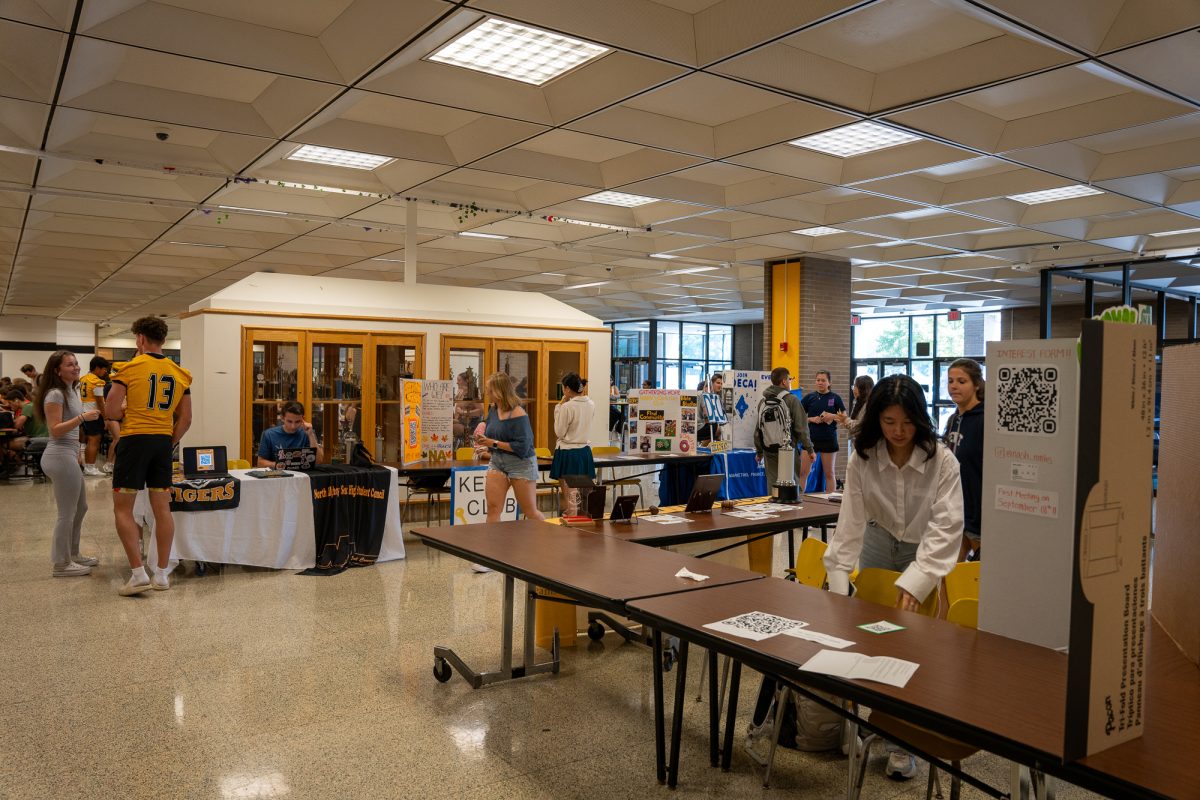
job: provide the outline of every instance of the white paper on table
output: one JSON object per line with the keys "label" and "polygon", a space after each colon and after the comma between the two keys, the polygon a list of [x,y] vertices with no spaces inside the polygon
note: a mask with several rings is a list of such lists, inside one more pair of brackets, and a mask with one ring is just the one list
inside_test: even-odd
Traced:
{"label": "white paper on table", "polygon": [[692,572],[685,567],[679,570],[675,575],[675,577],[684,578],[688,578],[698,582],[706,580],[710,577],[708,576]]}
{"label": "white paper on table", "polygon": [[796,638],[814,642],[821,645],[838,649],[843,649],[850,646],[854,646],[855,642],[839,638],[834,636],[805,629],[792,629],[784,632],[787,635]]}
{"label": "white paper on table", "polygon": [[807,626],[806,622],[789,619],[758,611],[752,611],[720,621],[703,625],[704,628],[755,641],[761,641],[793,629]]}
{"label": "white paper on table", "polygon": [[673,524],[687,522],[686,518],[668,514],[661,514],[659,515],[652,515],[639,517],[641,520],[658,524]]}
{"label": "white paper on table", "polygon": [[743,510],[739,511],[724,512],[724,515],[751,520],[760,520],[773,518],[777,515],[772,514],[762,513],[751,510]]}
{"label": "white paper on table", "polygon": [[885,656],[871,657],[856,653],[841,652],[834,650],[821,650],[800,667],[801,671],[813,672],[851,679],[868,680],[903,688],[920,665],[917,663]]}
{"label": "white paper on table", "polygon": [[842,493],[838,492],[826,492],[824,493],[809,493],[809,496],[820,499],[833,502],[839,502],[842,498]]}

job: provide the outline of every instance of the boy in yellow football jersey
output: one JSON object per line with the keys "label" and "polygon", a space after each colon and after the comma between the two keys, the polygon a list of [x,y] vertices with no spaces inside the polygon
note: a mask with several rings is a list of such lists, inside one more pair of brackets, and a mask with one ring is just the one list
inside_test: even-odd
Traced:
{"label": "boy in yellow football jersey", "polygon": [[[80,378],[79,389],[83,410],[103,412],[104,390],[111,367],[110,362],[102,356],[96,355],[89,362],[89,372]],[[81,433],[85,437],[84,474],[90,476],[100,476],[105,474],[95,465],[105,424],[103,417],[95,420],[85,421],[81,424]]]}
{"label": "boy in yellow football jersey", "polygon": [[[137,595],[149,589],[164,590],[169,588],[168,568],[174,533],[173,519],[169,508],[172,471],[172,450],[191,425],[192,411],[189,390],[193,376],[161,353],[168,332],[166,323],[156,317],[144,317],[135,321],[131,329],[135,336],[138,355],[123,366],[109,391],[105,411],[109,419],[122,419],[122,430],[113,471],[114,511],[117,531],[132,570],[131,578],[117,592],[123,596]],[[132,514],[136,493],[147,487],[154,516],[158,561],[151,579],[141,561],[140,529]]]}

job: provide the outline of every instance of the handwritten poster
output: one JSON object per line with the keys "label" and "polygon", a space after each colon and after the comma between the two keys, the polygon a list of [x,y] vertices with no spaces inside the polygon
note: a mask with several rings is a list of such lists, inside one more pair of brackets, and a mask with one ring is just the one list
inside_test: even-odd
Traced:
{"label": "handwritten poster", "polygon": [[423,380],[421,398],[421,424],[420,429],[422,458],[432,461],[441,461],[453,458],[453,419],[455,382],[451,380]]}
{"label": "handwritten poster", "polygon": [[401,463],[406,465],[421,460],[422,456],[422,382],[418,380],[402,380],[400,388],[403,400],[402,419]]}
{"label": "handwritten poster", "polygon": [[629,410],[627,452],[673,452],[685,454],[694,453],[696,448],[698,393],[694,391],[645,389],[629,391]]}

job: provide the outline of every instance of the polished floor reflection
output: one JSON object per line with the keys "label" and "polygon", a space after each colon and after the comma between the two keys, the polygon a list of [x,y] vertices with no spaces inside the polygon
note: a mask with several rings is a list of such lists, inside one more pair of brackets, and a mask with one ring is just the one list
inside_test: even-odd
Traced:
{"label": "polished floor reflection", "polygon": [[[615,640],[565,651],[562,673],[474,691],[457,677],[443,686],[432,679],[432,646],[450,643],[472,664],[491,668],[497,661],[502,577],[472,573],[464,562],[413,544],[408,559],[326,578],[230,567],[219,574],[179,576],[172,591],[124,599],[115,592],[125,578],[111,516],[110,483],[89,478],[91,511],[84,526],[84,552],[99,555],[102,564],[87,578],[51,578],[48,556],[54,509],[47,483],[0,484],[4,520],[0,564],[0,798],[488,798],[647,798],[669,794],[654,781],[651,677],[647,650]],[[844,795],[845,763],[839,756],[780,751],[771,791],[762,790],[760,771],[738,746],[730,774],[707,767],[706,708],[690,699],[678,796],[835,798]],[[883,755],[875,755],[863,797],[924,797],[924,775],[903,785],[882,777]],[[999,786],[1007,773],[1001,761],[983,754],[966,762],[973,771]],[[1093,797],[1067,786],[1058,798]]]}

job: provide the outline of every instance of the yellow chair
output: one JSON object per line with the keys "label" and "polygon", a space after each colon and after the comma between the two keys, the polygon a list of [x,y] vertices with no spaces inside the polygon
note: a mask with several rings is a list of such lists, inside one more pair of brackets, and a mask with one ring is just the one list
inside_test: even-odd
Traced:
{"label": "yellow chair", "polygon": [[[961,761],[979,750],[975,747],[944,736],[874,709],[869,716],[870,723],[882,731],[888,738],[922,751],[943,762],[949,762],[956,770],[961,768]],[[860,571],[855,581],[855,597],[890,607],[895,606],[897,589],[894,584],[900,573],[891,570],[868,568]],[[858,725],[852,722],[848,739],[850,746],[848,800],[858,800],[861,793],[871,744],[878,734],[871,734],[859,740]],[[939,591],[933,590],[921,607],[919,612],[931,617],[936,614]],[[926,800],[933,796],[936,783],[937,795],[942,796],[936,768],[931,765],[929,771]],[[951,781],[950,800],[959,800],[961,780],[956,774]],[[965,586],[970,584],[968,570],[963,573]],[[968,613],[964,605],[960,613]]]}
{"label": "yellow chair", "polygon": [[455,459],[460,461],[471,460],[475,459],[475,452],[474,447],[468,447],[460,447],[455,450]]}
{"label": "yellow chair", "polygon": [[979,583],[980,577],[980,562],[959,562],[945,578],[945,586],[948,606],[952,607],[957,601],[964,599],[978,599],[980,595]]}
{"label": "yellow chair", "polygon": [[794,579],[799,583],[816,588],[823,588],[827,575],[823,561],[823,557],[828,545],[815,537],[808,537],[803,540],[798,551],[795,569],[787,571],[796,578]]}
{"label": "yellow chair", "polygon": [[248,460],[242,459],[233,459],[228,462],[228,469],[237,469],[242,470],[251,468],[251,464]]}
{"label": "yellow chair", "polygon": [[[634,478],[627,478],[619,479],[611,476],[609,480],[601,480],[606,485],[616,487],[636,487],[642,507],[646,507],[641,480]],[[608,456],[620,454],[620,448],[616,446],[600,446],[592,448],[593,456]],[[614,495],[620,491],[616,488],[614,488]],[[611,472],[615,474],[615,468],[610,468]]]}
{"label": "yellow chair", "polygon": [[978,627],[978,618],[979,602],[978,598],[961,598],[951,604],[947,613],[946,621],[974,629]]}

